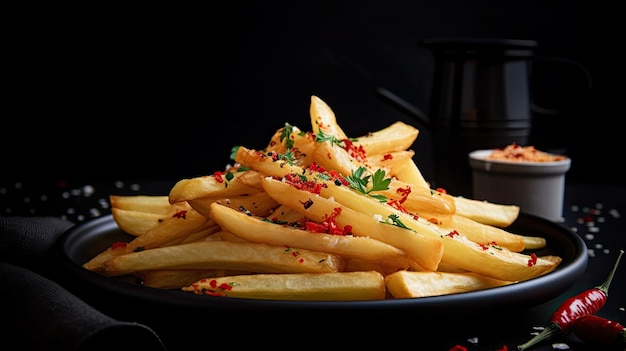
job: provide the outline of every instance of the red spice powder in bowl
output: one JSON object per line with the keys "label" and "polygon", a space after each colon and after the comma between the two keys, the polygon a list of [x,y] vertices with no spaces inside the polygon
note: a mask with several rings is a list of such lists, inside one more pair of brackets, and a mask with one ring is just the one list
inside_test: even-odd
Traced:
{"label": "red spice powder in bowl", "polygon": [[520,211],[558,222],[562,222],[563,201],[565,182],[565,176],[571,165],[571,159],[562,155],[554,155],[538,150],[531,146],[523,147],[513,144],[501,149],[477,150],[469,153],[469,163],[472,169],[472,189],[474,198],[502,204],[512,204],[520,206]]}
{"label": "red spice powder in bowl", "polygon": [[497,160],[515,162],[551,162],[568,160],[565,155],[557,155],[538,150],[533,146],[523,146],[513,143],[502,149],[492,149],[487,158],[491,160]]}

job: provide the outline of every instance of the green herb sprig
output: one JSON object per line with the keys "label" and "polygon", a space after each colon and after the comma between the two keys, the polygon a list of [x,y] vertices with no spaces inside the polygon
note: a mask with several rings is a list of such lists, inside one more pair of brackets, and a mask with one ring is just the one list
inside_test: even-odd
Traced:
{"label": "green herb sprig", "polygon": [[330,135],[326,134],[320,129],[315,136],[315,141],[319,143],[326,142],[330,142],[330,143],[338,146],[343,148],[344,146],[343,142],[335,137],[334,135]]}
{"label": "green herb sprig", "polygon": [[[391,178],[385,178],[386,172],[381,169],[376,170],[373,175],[364,175],[366,171],[366,167],[359,167],[348,176],[346,178],[351,188],[359,192],[370,196],[382,202],[386,202],[388,200],[385,196],[378,194],[372,194],[372,192],[377,191],[387,190],[391,181]],[[369,185],[371,179],[371,187]]]}
{"label": "green herb sprig", "polygon": [[291,139],[291,134],[293,134],[293,126],[287,122],[286,122],[283,128],[282,129],[280,138],[280,142],[285,142],[286,149],[289,150],[293,148],[294,142],[292,138]]}
{"label": "green herb sprig", "polygon": [[[341,148],[345,148],[346,146],[343,140],[339,139],[335,136],[333,135],[325,134],[322,130],[318,130],[317,134],[315,136],[315,142],[322,143],[320,142],[325,142],[327,141]],[[358,138],[349,138],[347,139],[353,142],[358,141]]]}
{"label": "green herb sprig", "polygon": [[397,214],[389,214],[388,217],[391,221],[393,225],[406,229],[411,229],[408,227],[402,222]]}

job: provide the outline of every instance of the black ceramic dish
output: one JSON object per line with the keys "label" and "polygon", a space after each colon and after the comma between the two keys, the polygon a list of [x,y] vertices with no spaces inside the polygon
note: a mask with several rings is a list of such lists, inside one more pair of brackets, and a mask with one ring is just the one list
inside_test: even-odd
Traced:
{"label": "black ceramic dish", "polygon": [[120,230],[111,215],[105,216],[79,224],[69,230],[60,237],[55,248],[56,254],[76,285],[111,293],[124,298],[141,301],[149,305],[176,307],[179,312],[187,308],[195,310],[230,311],[244,310],[251,311],[286,309],[300,311],[414,311],[424,315],[456,310],[467,312],[474,312],[484,308],[513,307],[523,308],[540,304],[556,297],[570,288],[585,271],[587,263],[587,248],[584,242],[578,235],[561,225],[532,215],[520,214],[519,218],[507,230],[520,234],[546,237],[547,245],[544,249],[533,251],[539,256],[550,254],[562,257],[562,262],[556,270],[546,275],[506,286],[479,291],[423,298],[373,301],[322,302],[300,301],[281,301],[242,299],[196,295],[191,293],[174,290],[164,290],[145,287],[135,283],[133,279],[117,279],[105,277],[83,268],[82,264],[117,241],[133,238]]}

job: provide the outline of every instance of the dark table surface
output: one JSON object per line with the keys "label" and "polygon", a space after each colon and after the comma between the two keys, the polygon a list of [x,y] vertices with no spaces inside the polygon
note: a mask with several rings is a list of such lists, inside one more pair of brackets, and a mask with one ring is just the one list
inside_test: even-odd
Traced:
{"label": "dark table surface", "polygon": [[[238,312],[234,315],[211,314],[203,311],[201,316],[186,316],[171,310],[121,299],[114,299],[82,289],[80,282],[61,279],[62,283],[78,296],[113,317],[123,319],[135,319],[155,329],[170,350],[203,345],[210,347],[221,345],[225,347],[275,345],[280,347],[331,346],[339,341],[355,345],[386,344],[390,347],[408,347],[419,350],[513,350],[539,332],[558,305],[569,297],[601,284],[610,272],[620,249],[626,248],[626,221],[621,215],[626,212],[626,185],[578,184],[566,183],[564,209],[564,226],[582,237],[588,248],[588,262],[585,273],[566,291],[557,297],[537,306],[529,308],[492,309],[488,306],[479,314],[447,311],[438,319],[413,312],[393,315],[366,312],[352,315],[348,312],[310,316],[282,311],[259,314]],[[110,194],[123,195],[166,195],[176,181],[100,181],[96,182],[43,184],[22,182],[0,185],[0,216],[51,216],[60,217],[78,224],[110,213],[108,198]],[[616,271],[606,305],[596,314],[626,325],[626,268],[623,263]],[[597,346],[585,344],[572,333],[566,336],[554,338],[536,345],[532,350],[600,350]],[[225,332],[231,336],[227,339],[218,336]]]}

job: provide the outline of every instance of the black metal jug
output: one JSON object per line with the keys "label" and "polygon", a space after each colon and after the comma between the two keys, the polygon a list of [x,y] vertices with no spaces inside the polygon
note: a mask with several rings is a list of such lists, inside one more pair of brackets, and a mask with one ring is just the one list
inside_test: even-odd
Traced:
{"label": "black metal jug", "polygon": [[424,40],[419,44],[431,50],[435,61],[435,67],[429,114],[434,145],[435,182],[453,194],[469,196],[471,180],[467,156],[472,150],[502,147],[514,142],[524,146],[528,143],[532,125],[530,81],[530,64],[538,42],[531,40],[497,39],[485,38],[439,38]]}

